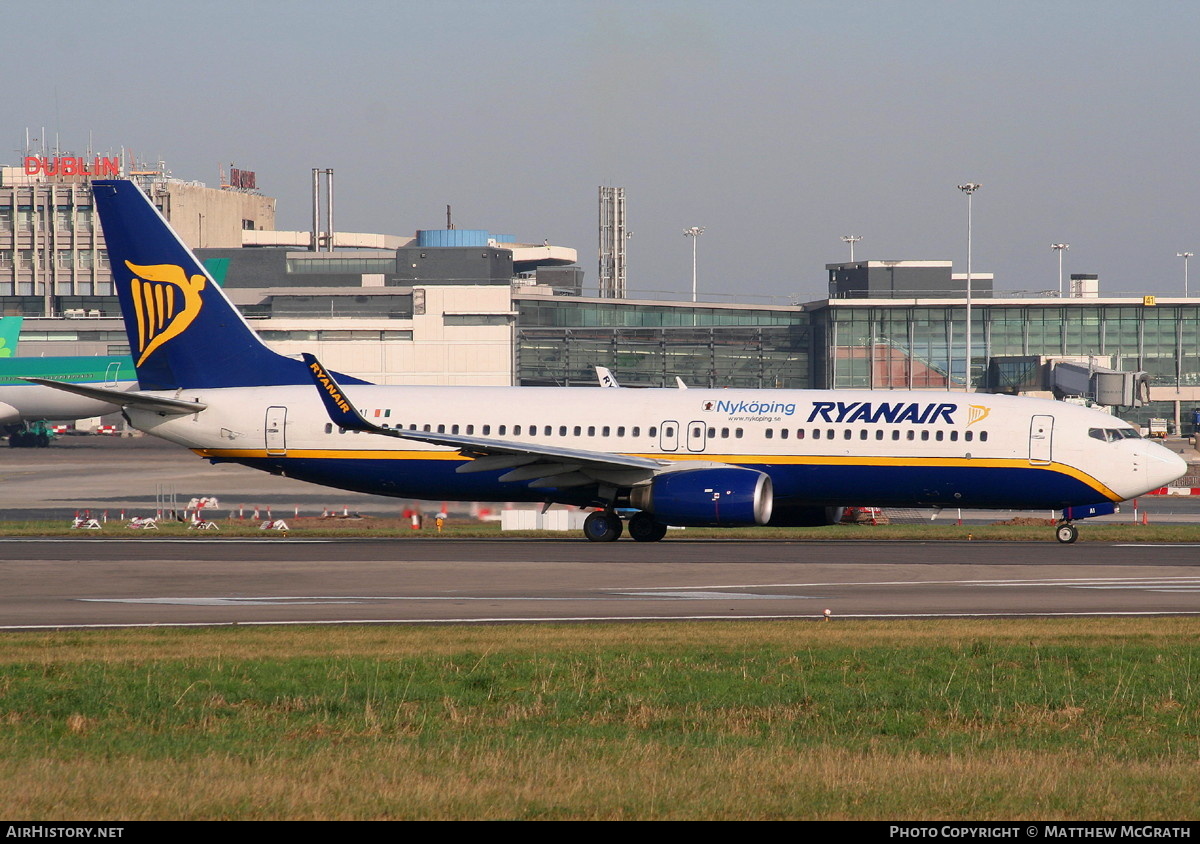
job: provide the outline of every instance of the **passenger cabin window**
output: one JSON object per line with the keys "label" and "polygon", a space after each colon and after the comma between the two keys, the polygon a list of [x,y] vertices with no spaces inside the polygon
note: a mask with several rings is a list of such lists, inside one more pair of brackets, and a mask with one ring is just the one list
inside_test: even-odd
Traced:
{"label": "passenger cabin window", "polygon": [[950,431],[950,441],[957,442],[959,437],[958,431]]}
{"label": "passenger cabin window", "polygon": [[634,426],[631,431],[631,436],[636,437],[640,436],[640,426]]}
{"label": "passenger cabin window", "polygon": [[617,437],[625,437],[625,426],[617,426]]}
{"label": "passenger cabin window", "polygon": [[452,426],[451,433],[456,435],[459,434],[459,425],[455,424],[453,425]]}
{"label": "passenger cabin window", "polygon": [[501,437],[506,435],[506,431],[507,425],[499,425],[498,428],[498,433]]}
{"label": "passenger cabin window", "polygon": [[781,430],[780,434],[782,439],[787,439],[789,436],[790,430],[785,428]]}
{"label": "passenger cabin window", "polygon": [[969,442],[973,440],[973,431],[966,431],[964,435],[964,439]]}
{"label": "passenger cabin window", "polygon": [[482,425],[482,435],[486,436],[490,435],[491,431],[491,425]]}
{"label": "passenger cabin window", "polygon": [[652,438],[657,437],[657,426],[651,426],[648,430],[648,436]]}
{"label": "passenger cabin window", "polygon": [[559,426],[559,436],[563,437],[567,436],[567,426]]}
{"label": "passenger cabin window", "polygon": [[773,429],[769,428],[765,430],[765,439],[773,439]]}
{"label": "passenger cabin window", "polygon": [[577,425],[573,427],[573,435],[577,437],[582,435],[582,427]]}

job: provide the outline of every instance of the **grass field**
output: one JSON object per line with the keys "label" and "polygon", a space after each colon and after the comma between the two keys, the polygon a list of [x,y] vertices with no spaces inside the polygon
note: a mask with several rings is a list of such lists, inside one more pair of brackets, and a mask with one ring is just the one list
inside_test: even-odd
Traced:
{"label": "grass field", "polygon": [[156,630],[8,634],[0,640],[0,816],[15,820],[204,818],[755,819],[788,818],[1181,820],[1200,815],[1200,620],[1074,620],[716,623],[634,625]]}

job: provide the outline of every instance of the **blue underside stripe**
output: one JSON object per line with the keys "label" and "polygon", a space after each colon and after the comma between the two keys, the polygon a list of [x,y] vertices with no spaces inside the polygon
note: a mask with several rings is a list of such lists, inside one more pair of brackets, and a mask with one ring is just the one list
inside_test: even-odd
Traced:
{"label": "blue underside stripe", "polygon": [[[1116,498],[1062,467],[971,465],[849,465],[740,463],[771,476],[779,503],[802,505],[914,506],[918,505],[981,508],[1045,509],[1110,502]],[[284,472],[288,477],[349,490],[402,498],[493,501],[542,501],[550,499],[564,503],[590,503],[588,489],[529,489],[526,482],[500,483],[497,479],[504,471],[456,474],[460,460],[367,458],[235,456],[228,455],[213,460],[235,462],[266,471]]]}

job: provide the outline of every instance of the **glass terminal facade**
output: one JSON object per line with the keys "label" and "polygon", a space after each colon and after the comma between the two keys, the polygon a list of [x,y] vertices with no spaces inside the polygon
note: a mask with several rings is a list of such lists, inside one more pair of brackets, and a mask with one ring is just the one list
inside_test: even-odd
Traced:
{"label": "glass terminal facade", "polygon": [[[1141,425],[1150,417],[1175,418],[1177,400],[1181,417],[1189,421],[1200,404],[1200,306],[1175,302],[1150,305],[1137,300],[1072,299],[1068,300],[994,300],[972,306],[972,375],[976,389],[992,392],[1019,392],[1048,389],[1042,383],[1041,358],[1054,357],[1091,360],[1098,366],[1127,371],[1146,371],[1150,376],[1154,399],[1173,392],[1178,398],[1120,410],[1119,416]],[[842,389],[963,389],[966,369],[963,355],[965,307],[960,303],[866,302],[862,300],[837,300],[812,304],[816,385]]]}
{"label": "glass terminal facade", "polygon": [[675,386],[676,375],[690,387],[801,388],[812,386],[810,316],[801,308],[763,308],[581,299],[573,297],[524,296],[514,300],[518,314],[514,354],[516,382],[523,385],[597,386],[596,365],[608,367],[623,386]]}
{"label": "glass terminal facade", "polygon": [[[624,386],[673,386],[677,374],[689,386],[706,387],[963,390],[965,385],[964,306],[960,300],[826,300],[786,309],[582,299],[572,297],[518,296],[514,370],[518,384],[595,386],[595,365],[607,366]],[[992,392],[1044,392],[1044,358],[1090,359],[1098,367],[1150,373],[1154,401],[1142,407],[1117,409],[1121,417],[1142,426],[1149,417],[1180,418],[1183,433],[1191,433],[1193,412],[1200,409],[1200,305],[1172,301],[1150,306],[1139,300],[1062,299],[994,299],[972,305],[972,373],[976,389]]]}

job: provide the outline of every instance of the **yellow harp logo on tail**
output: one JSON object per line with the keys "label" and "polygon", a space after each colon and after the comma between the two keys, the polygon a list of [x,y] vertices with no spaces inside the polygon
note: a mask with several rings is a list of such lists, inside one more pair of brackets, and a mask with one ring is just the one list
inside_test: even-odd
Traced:
{"label": "yellow harp logo on tail", "polygon": [[207,282],[204,275],[193,275],[189,278],[181,266],[168,264],[141,266],[125,261],[126,266],[132,273],[132,299],[137,321],[137,340],[139,356],[136,363],[138,367],[158,348],[173,338],[183,333],[200,312],[202,305],[201,292]]}

